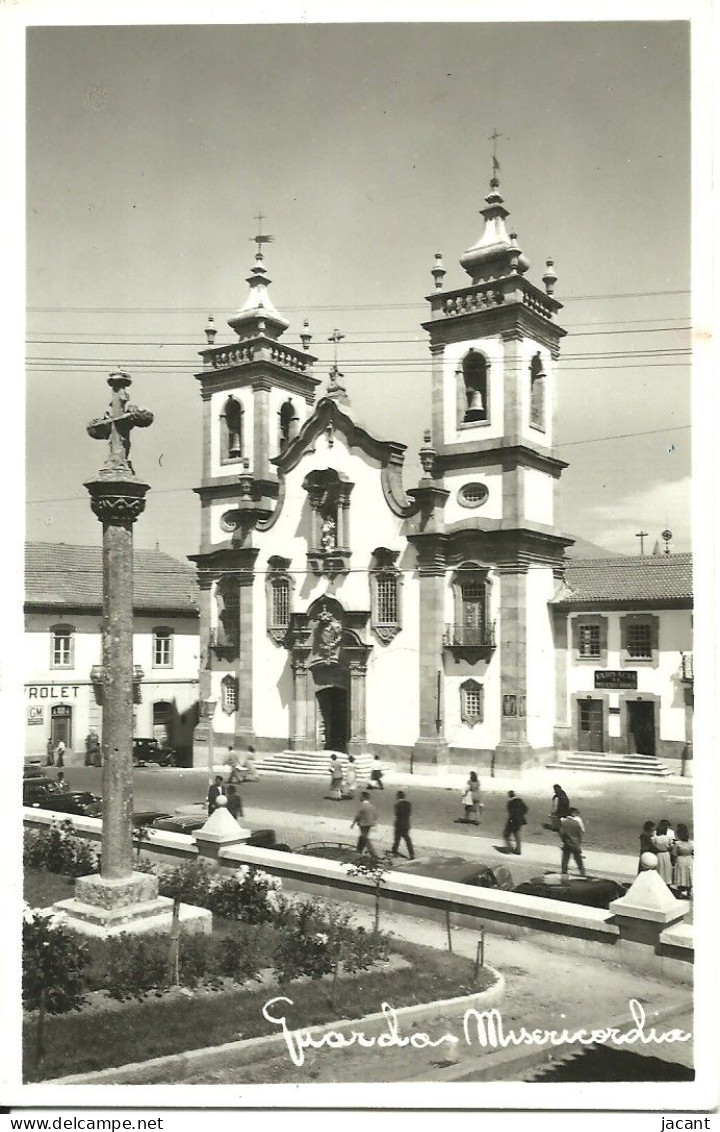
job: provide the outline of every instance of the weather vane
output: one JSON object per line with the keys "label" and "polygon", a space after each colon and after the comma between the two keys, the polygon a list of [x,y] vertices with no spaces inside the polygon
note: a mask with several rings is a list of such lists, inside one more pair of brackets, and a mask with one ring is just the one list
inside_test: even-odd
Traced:
{"label": "weather vane", "polygon": [[258,234],[250,239],[257,244],[258,250],[258,254],[261,254],[261,246],[274,241],[274,235],[262,235],[262,220],[267,219],[260,210],[259,212],[253,219],[257,221],[258,225]]}

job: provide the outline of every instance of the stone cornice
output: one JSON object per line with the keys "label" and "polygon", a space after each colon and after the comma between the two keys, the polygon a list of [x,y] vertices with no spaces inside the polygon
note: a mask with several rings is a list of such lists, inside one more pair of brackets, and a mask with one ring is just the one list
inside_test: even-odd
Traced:
{"label": "stone cornice", "polygon": [[554,450],[535,445],[529,440],[514,435],[495,439],[480,441],[463,441],[455,443],[438,445],[435,463],[441,473],[456,468],[464,468],[468,466],[468,457],[472,457],[472,462],[476,467],[495,464],[506,465],[509,459],[516,465],[527,466],[549,472],[556,479],[569,464],[555,455]]}
{"label": "stone cornice", "polygon": [[215,577],[223,572],[237,577],[241,583],[252,578],[257,557],[261,549],[254,547],[237,547],[227,543],[217,546],[209,551],[187,556],[196,566],[200,580],[206,576]]}
{"label": "stone cornice", "polygon": [[520,302],[515,301],[485,309],[428,321],[421,324],[431,335],[431,346],[452,344],[474,338],[479,338],[513,332],[544,345],[555,360],[559,355],[559,342],[567,333],[563,328],[547,320]]}
{"label": "stone cornice", "polygon": [[201,384],[201,396],[214,392],[229,391],[240,387],[263,388],[280,388],[303,397],[309,405],[314,403],[316,387],[321,384],[321,380],[308,373],[299,373],[268,359],[262,358],[245,364],[232,366],[218,370],[209,368],[194,375]]}

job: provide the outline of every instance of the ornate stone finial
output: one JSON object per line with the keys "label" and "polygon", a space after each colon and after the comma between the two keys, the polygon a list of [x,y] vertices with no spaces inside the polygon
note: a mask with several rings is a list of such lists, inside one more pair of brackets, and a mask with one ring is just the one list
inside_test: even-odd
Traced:
{"label": "ornate stone finial", "polygon": [[548,295],[553,295],[557,280],[557,276],[554,270],[554,262],[551,258],[546,261],[546,273],[541,277]]}
{"label": "ornate stone finial", "polygon": [[301,342],[304,350],[308,351],[312,336],[309,330],[309,320],[306,318],[303,323],[303,330],[300,335]]}
{"label": "ornate stone finial", "polygon": [[129,456],[130,446],[130,433],[133,427],[148,427],[154,420],[153,412],[130,403],[128,389],[132,382],[128,374],[117,370],[109,375],[108,382],[112,390],[110,407],[102,418],[96,418],[87,424],[87,432],[94,439],[109,439],[109,452],[100,476],[135,475]]}
{"label": "ornate stone finial", "polygon": [[419,456],[422,467],[426,475],[432,475],[434,467],[434,463],[436,455],[436,451],[432,445],[432,435],[430,429],[425,429],[423,436],[423,445],[419,451]]}
{"label": "ornate stone finial", "polygon": [[208,321],[204,329],[204,331],[208,344],[213,346],[217,331],[212,314],[208,315],[208,316]]}
{"label": "ornate stone finial", "polygon": [[338,370],[337,366],[333,366],[330,371],[328,379],[327,396],[331,397],[347,399],[347,391],[341,380],[344,375]]}
{"label": "ornate stone finial", "polygon": [[435,286],[437,290],[441,290],[443,285],[443,280],[446,273],[442,258],[442,253],[438,252],[435,255],[435,264],[431,271],[435,281]]}

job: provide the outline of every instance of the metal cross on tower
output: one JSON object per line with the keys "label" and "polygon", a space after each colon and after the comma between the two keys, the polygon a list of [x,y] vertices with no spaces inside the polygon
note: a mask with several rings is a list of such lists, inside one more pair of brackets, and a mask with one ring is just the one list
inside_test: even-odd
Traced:
{"label": "metal cross on tower", "polygon": [[327,339],[334,344],[334,366],[337,370],[338,362],[338,343],[345,338],[345,335],[339,332],[338,328],[335,328],[332,335]]}
{"label": "metal cross on tower", "polygon": [[640,539],[640,555],[644,557],[644,541],[647,536],[648,538],[648,532],[642,530],[634,535]]}
{"label": "metal cross on tower", "polygon": [[493,171],[494,174],[499,172],[500,166],[497,157],[497,140],[504,136],[499,133],[495,127],[493,132],[489,138],[493,143],[493,151],[492,155]]}

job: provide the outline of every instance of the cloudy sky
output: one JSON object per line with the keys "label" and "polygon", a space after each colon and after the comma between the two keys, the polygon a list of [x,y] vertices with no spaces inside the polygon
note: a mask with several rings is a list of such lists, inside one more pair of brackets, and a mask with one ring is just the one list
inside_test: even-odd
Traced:
{"label": "cloudy sky", "polygon": [[560,383],[559,454],[571,464],[563,478],[559,523],[566,531],[621,553],[638,553],[637,530],[647,530],[649,548],[668,525],[677,551],[690,547],[690,40],[686,22],[501,23],[30,27],[27,38],[27,318],[26,452],[27,538],[90,543],[100,539],[82,484],[102,462],[100,446],[85,435],[86,422],[106,409],[108,371],[122,364],[133,375],[133,399],[155,412],[155,424],[133,442],[134,467],[152,486],[146,513],[136,527],[136,542],[182,557],[198,548],[199,504],[191,489],[200,482],[201,402],[194,374],[208,312],[220,327],[218,343],[232,338],[225,321],[245,297],[258,209],[275,241],[266,252],[274,299],[291,324],[285,338],[296,344],[303,320],[309,317],[320,378],[327,375],[334,326],[346,335],[339,358],[354,407],[373,432],[408,444],[406,486],[417,476],[417,448],[429,419],[430,365],[423,329],[435,251],[444,253],[448,288],[468,281],[457,260],[478,237],[491,167],[490,133],[497,127],[502,193],[537,284],[548,256],[554,257],[565,327]]}

